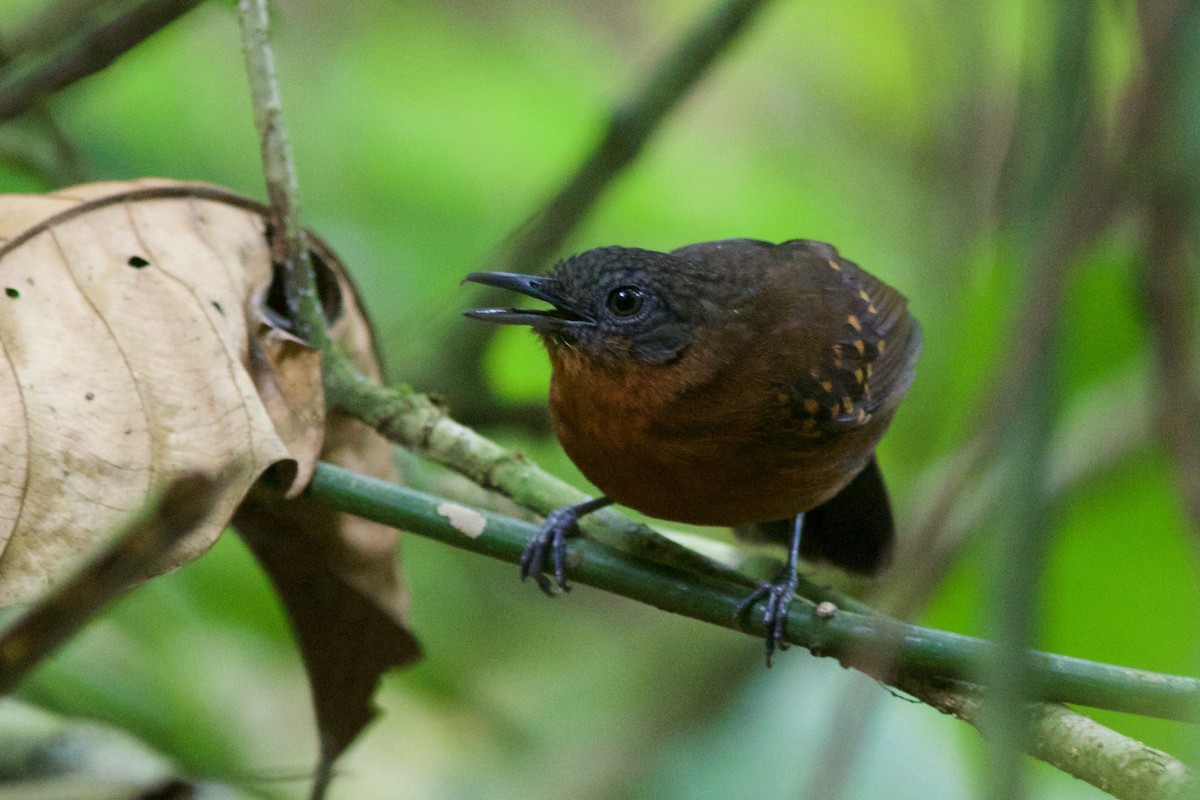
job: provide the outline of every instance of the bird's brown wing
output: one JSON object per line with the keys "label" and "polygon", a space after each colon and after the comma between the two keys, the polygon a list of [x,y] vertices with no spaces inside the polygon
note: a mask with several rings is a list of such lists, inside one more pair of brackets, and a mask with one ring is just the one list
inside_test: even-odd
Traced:
{"label": "bird's brown wing", "polygon": [[911,384],[921,341],[919,326],[908,311],[905,296],[839,255],[834,247],[822,243],[799,240],[777,245],[777,256],[794,266],[797,298],[779,324],[778,335],[794,337],[796,346],[785,349],[775,373],[779,382],[773,388],[780,405],[775,420],[784,428],[805,438],[817,439],[868,424],[872,418],[895,408]]}

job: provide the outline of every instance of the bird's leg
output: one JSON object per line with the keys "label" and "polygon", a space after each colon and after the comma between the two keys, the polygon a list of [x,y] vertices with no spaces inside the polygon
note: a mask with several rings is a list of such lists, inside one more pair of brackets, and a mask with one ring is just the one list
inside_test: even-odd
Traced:
{"label": "bird's leg", "polygon": [[[540,589],[548,596],[553,596],[555,581],[564,592],[570,588],[565,579],[566,553],[566,539],[579,534],[578,520],[583,516],[613,503],[608,497],[602,496],[581,503],[554,510],[547,516],[538,532],[527,543],[520,560],[520,575],[522,581],[533,575]],[[545,573],[547,554],[552,559],[554,582],[550,580]]]}
{"label": "bird's leg", "polygon": [[738,605],[735,612],[737,619],[744,621],[746,615],[758,600],[766,599],[763,617],[763,622],[766,629],[765,644],[767,667],[771,666],[773,655],[776,649],[786,649],[788,645],[784,638],[787,614],[798,584],[798,560],[804,514],[798,514],[794,521],[787,561],[782,571],[770,582],[761,585]]}

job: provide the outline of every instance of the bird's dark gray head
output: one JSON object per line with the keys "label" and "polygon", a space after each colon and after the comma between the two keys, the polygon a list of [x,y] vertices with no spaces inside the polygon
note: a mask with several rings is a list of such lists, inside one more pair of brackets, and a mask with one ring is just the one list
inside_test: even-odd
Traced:
{"label": "bird's dark gray head", "polygon": [[552,310],[482,309],[465,312],[469,317],[497,323],[530,325],[552,347],[577,347],[592,356],[614,364],[630,357],[650,364],[665,364],[677,359],[693,340],[693,330],[720,311],[721,296],[712,288],[721,278],[703,265],[669,254],[633,248],[603,247],[562,260],[546,277],[493,272],[473,273],[463,280],[507,289],[548,302]]}

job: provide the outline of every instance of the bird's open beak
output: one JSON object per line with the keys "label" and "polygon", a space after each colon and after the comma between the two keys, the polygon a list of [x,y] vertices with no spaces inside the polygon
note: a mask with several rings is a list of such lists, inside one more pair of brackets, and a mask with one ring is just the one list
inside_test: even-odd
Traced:
{"label": "bird's open beak", "polygon": [[529,325],[536,330],[558,332],[564,332],[576,325],[593,323],[588,316],[570,307],[557,291],[553,279],[543,276],[533,276],[501,272],[476,272],[464,277],[463,282],[472,282],[509,290],[550,303],[554,308],[543,310],[534,309],[496,308],[475,309],[464,312],[467,317],[500,324]]}

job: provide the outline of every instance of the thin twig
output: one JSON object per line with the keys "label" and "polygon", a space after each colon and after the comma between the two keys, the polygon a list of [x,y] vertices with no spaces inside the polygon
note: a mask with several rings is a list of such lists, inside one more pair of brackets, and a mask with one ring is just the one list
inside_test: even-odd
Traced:
{"label": "thin twig", "polygon": [[265,0],[239,0],[243,47],[260,145],[264,176],[267,186],[270,208],[272,254],[274,263],[282,267],[283,292],[290,319],[295,323],[298,334],[315,345],[322,346],[328,342],[305,231],[300,221],[299,187],[283,114],[282,101],[275,72],[274,57],[268,34],[268,13]]}
{"label": "thin twig", "polygon": [[30,57],[27,52],[9,69],[0,72],[0,123],[26,112],[39,101],[83,78],[98,72],[113,63],[115,59],[196,6],[202,0],[148,0],[79,37],[66,38],[72,32],[62,32],[68,44],[58,48],[56,39],[44,46],[52,48],[45,60],[31,69],[24,69]]}
{"label": "thin twig", "polygon": [[[1030,754],[1075,777],[1097,787],[1119,800],[1181,800],[1185,797],[1193,797],[1199,787],[1190,769],[1177,758],[1125,736],[1056,702],[1026,705],[1023,711],[1032,731]],[[897,686],[944,713],[966,721],[987,737],[986,715],[979,694],[961,685],[951,687],[924,679],[902,679]]]}

